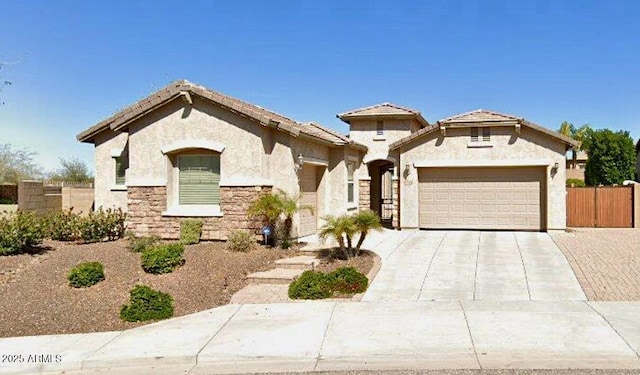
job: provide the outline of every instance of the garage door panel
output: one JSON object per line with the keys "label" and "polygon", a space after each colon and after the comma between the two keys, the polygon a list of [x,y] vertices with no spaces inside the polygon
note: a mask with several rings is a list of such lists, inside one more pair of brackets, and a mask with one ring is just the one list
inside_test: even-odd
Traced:
{"label": "garage door panel", "polygon": [[490,229],[506,229],[539,230],[544,226],[542,221],[544,200],[541,194],[544,190],[545,168],[522,167],[520,168],[423,168],[419,170],[419,202],[420,226],[427,228]]}

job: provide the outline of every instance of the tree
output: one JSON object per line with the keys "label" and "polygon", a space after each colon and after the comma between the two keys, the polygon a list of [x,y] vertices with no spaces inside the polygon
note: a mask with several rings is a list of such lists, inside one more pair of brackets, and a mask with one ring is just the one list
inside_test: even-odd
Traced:
{"label": "tree", "polygon": [[571,138],[578,142],[578,146],[572,149],[572,155],[573,165],[576,165],[577,159],[577,152],[580,151],[585,150],[583,143],[587,136],[591,130],[590,124],[583,124],[580,128],[576,128],[573,124],[566,121],[564,121],[561,125],[558,131],[559,133]]}
{"label": "tree", "polygon": [[633,139],[630,136],[628,131],[620,131],[614,132],[608,129],[603,129],[599,130],[591,130],[587,131],[583,144],[589,156],[585,169],[585,183],[590,186],[620,184],[625,180],[633,180],[634,172],[636,161],[636,157]]}
{"label": "tree", "polygon": [[69,159],[60,158],[60,162],[61,168],[56,171],[51,177],[52,179],[74,183],[84,183],[93,182],[93,179],[86,164],[78,158],[74,157]]}
{"label": "tree", "polygon": [[42,168],[36,164],[33,159],[36,153],[23,149],[13,149],[10,144],[0,144],[0,183],[10,183],[17,184],[20,180],[29,179],[41,178],[43,174]]}

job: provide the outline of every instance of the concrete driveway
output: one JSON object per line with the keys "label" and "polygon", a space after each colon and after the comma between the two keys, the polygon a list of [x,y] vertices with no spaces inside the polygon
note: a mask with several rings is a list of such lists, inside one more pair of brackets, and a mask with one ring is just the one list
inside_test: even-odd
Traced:
{"label": "concrete driveway", "polygon": [[526,300],[551,301],[570,300],[587,300],[572,269],[561,251],[547,233],[519,232],[441,231],[415,231],[387,231],[373,236],[365,242],[365,247],[379,254],[382,260],[381,268],[362,300],[367,301],[463,300],[521,301]]}

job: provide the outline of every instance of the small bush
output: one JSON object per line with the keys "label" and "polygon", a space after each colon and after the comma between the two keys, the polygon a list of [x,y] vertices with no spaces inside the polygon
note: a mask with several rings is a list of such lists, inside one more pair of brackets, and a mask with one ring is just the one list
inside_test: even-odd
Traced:
{"label": "small bush", "polygon": [[68,275],[69,285],[76,288],[92,286],[105,279],[103,265],[98,262],[85,262],[87,263],[82,263],[71,269]]}
{"label": "small bush", "polygon": [[240,230],[235,230],[229,234],[227,243],[227,247],[230,251],[239,252],[246,252],[254,248],[256,243],[255,238],[252,234],[246,231]]}
{"label": "small bush", "polygon": [[295,281],[290,284],[288,291],[289,297],[293,299],[311,299],[311,300],[328,298],[332,296],[332,292],[326,276],[322,272],[314,271],[305,271]]}
{"label": "small bush", "polygon": [[566,186],[569,187],[573,186],[578,187],[585,187],[586,185],[584,181],[579,179],[571,178],[570,178],[566,180]]}
{"label": "small bush", "polygon": [[0,255],[6,255],[15,254],[41,244],[46,232],[44,221],[33,212],[20,210],[15,212],[0,216]]}
{"label": "small bush", "polygon": [[173,298],[168,294],[156,291],[146,286],[138,285],[130,291],[130,301],[128,305],[123,305],[120,311],[120,317],[122,320],[132,322],[164,319],[172,317],[174,312],[173,305]]}
{"label": "small bush", "polygon": [[175,268],[185,263],[183,258],[184,250],[184,245],[180,243],[171,243],[156,246],[148,249],[143,252],[141,257],[142,261],[142,267],[146,273],[161,274],[173,272]]}
{"label": "small bush", "polygon": [[193,219],[181,221],[180,226],[180,242],[186,245],[199,243],[201,236],[203,224],[202,220],[196,220]]}
{"label": "small bush", "polygon": [[50,214],[46,217],[47,234],[51,239],[61,241],[77,241],[80,237],[80,226],[81,218],[70,210],[65,211],[57,211]]}
{"label": "small bush", "polygon": [[326,275],[328,283],[332,291],[343,294],[354,294],[363,292],[367,289],[368,283],[368,278],[353,267],[341,267]]}
{"label": "small bush", "polygon": [[110,209],[104,210],[101,208],[97,211],[90,212],[86,217],[81,217],[79,225],[80,237],[85,242],[98,242],[106,239],[109,241],[117,240],[123,237],[125,232],[125,226],[126,214],[120,208],[116,209]]}
{"label": "small bush", "polygon": [[128,239],[129,243],[127,247],[133,252],[140,253],[157,245],[161,240],[159,236],[151,235],[153,236],[143,237],[145,236],[139,237],[132,233],[128,233]]}
{"label": "small bush", "polygon": [[0,205],[8,205],[15,204],[15,203],[12,199],[8,198],[0,198]]}

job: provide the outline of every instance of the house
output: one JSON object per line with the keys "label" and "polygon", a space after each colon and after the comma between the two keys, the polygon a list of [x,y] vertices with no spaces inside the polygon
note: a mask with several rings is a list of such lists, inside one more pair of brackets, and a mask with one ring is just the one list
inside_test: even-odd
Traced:
{"label": "house", "polygon": [[300,196],[301,203],[314,206],[313,214],[304,210],[294,218],[294,237],[314,234],[322,223],[322,216],[371,209],[378,213],[386,226],[395,228],[460,229],[503,229],[540,231],[566,228],[565,202],[566,152],[577,144],[574,140],[518,117],[485,110],[479,110],[450,117],[431,124],[418,111],[391,103],[384,103],[339,113],[337,117],[349,125],[349,137],[314,123],[301,123],[262,108],[185,81],[178,81],[79,134],[78,140],[95,144],[96,172],[95,181],[96,207],[120,207],[128,211],[128,227],[139,234],[158,234],[166,238],[178,237],[180,220],[197,217],[204,220],[203,239],[225,239],[228,232],[235,229],[257,230],[257,224],[245,216],[249,204],[261,194],[278,189]]}
{"label": "house", "polygon": [[585,151],[579,150],[581,151],[576,151],[576,156],[575,161],[573,157],[573,152],[568,153],[566,159],[566,167],[567,179],[575,179],[584,180],[584,173],[588,156]]}
{"label": "house", "polygon": [[359,166],[368,148],[344,136],[314,123],[301,123],[262,108],[185,81],[177,81],[84,131],[77,136],[79,141],[95,144],[95,207],[121,207],[128,215],[128,229],[140,235],[157,234],[165,238],[178,238],[181,220],[198,217],[203,220],[203,239],[225,239],[229,231],[237,229],[256,230],[260,225],[246,216],[247,207],[262,194],[280,189],[291,194],[299,194],[302,203],[313,207],[313,212],[304,210],[294,217],[294,236],[302,236],[316,233],[319,218],[329,213],[347,212],[357,207],[352,171]]}

